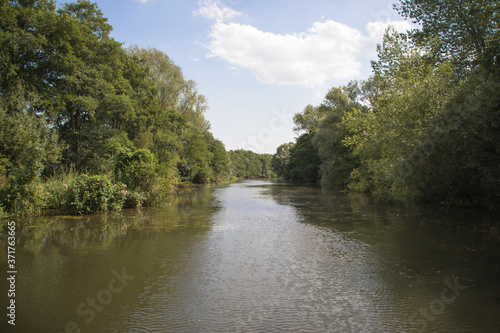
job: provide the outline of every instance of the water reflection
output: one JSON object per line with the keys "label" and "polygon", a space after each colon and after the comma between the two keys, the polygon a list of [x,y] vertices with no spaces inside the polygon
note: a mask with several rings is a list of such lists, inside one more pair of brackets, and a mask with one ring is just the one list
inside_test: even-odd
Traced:
{"label": "water reflection", "polygon": [[[80,217],[47,217],[22,220],[18,232],[18,329],[22,332],[62,332],[69,322],[74,322],[82,332],[145,332],[318,331],[368,331],[389,332],[426,330],[430,332],[475,330],[498,331],[500,307],[498,221],[493,213],[426,207],[407,207],[380,203],[367,196],[340,193],[315,187],[299,187],[260,181],[248,181],[229,185],[201,187],[174,197],[163,207]],[[131,278],[119,293],[111,293],[110,281],[121,271]],[[456,295],[446,291],[448,304],[440,299],[447,282],[468,287]],[[2,253],[0,269],[6,271],[6,254]],[[92,320],[89,314],[93,298],[97,303]],[[6,290],[6,281],[1,280],[0,288]],[[2,321],[0,327],[4,332],[8,327]]]}
{"label": "water reflection", "polygon": [[[207,186],[185,191],[170,199],[165,206],[157,209],[149,208],[84,216],[63,216],[22,218],[16,219],[17,227],[16,261],[18,273],[16,300],[18,305],[16,331],[23,332],[41,332],[64,331],[66,323],[74,321],[85,332],[111,332],[118,313],[131,306],[148,277],[159,275],[158,257],[167,252],[173,260],[192,243],[196,241],[195,235],[207,233],[210,222],[210,216],[219,209],[212,195],[213,188]],[[137,277],[125,291],[119,295],[88,324],[83,320],[88,317],[78,313],[77,308],[79,304],[87,302],[88,298],[96,298],[97,293],[104,288],[113,276],[112,270],[121,271],[123,267],[131,275]],[[5,228],[2,233],[0,270],[7,271]],[[12,328],[4,320],[0,324],[1,331],[9,332]],[[1,290],[7,290],[6,279],[1,279],[0,284]],[[5,297],[1,297],[2,305],[7,306]]]}
{"label": "water reflection", "polygon": [[[488,331],[498,331],[500,307],[500,260],[500,243],[498,229],[498,213],[491,211],[423,206],[412,207],[380,203],[371,197],[358,194],[348,194],[312,187],[302,191],[293,186],[274,185],[265,187],[265,191],[280,203],[296,207],[304,222],[328,230],[334,230],[348,236],[352,240],[358,240],[369,246],[369,251],[378,264],[372,266],[379,282],[375,303],[377,308],[390,317],[384,322],[389,323],[399,316],[402,321],[393,327],[430,331],[454,330],[458,331],[483,327]],[[461,285],[468,288],[459,298],[445,309],[436,308],[439,317],[426,308],[431,304],[440,305],[440,295],[447,281],[454,281],[459,278]],[[392,327],[384,325],[384,331]]]}

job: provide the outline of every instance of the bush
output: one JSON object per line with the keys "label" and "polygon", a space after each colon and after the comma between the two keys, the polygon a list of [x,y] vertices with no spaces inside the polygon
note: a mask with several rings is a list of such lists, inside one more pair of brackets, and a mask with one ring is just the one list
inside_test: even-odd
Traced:
{"label": "bush", "polygon": [[352,170],[350,174],[350,183],[348,184],[348,188],[353,191],[358,192],[370,192],[372,187],[369,181],[363,177],[363,175],[358,168]]}
{"label": "bush", "polygon": [[38,212],[45,208],[47,203],[48,195],[44,190],[42,183],[36,178],[30,181],[27,181],[14,176],[10,176],[5,185],[0,191],[1,200],[0,205],[2,205],[7,213],[14,215],[19,215]]}
{"label": "bush", "polygon": [[146,191],[151,186],[152,180],[155,176],[158,168],[158,161],[156,155],[148,150],[142,149],[144,150],[138,150],[133,153],[125,150],[119,153],[116,157],[114,171],[117,179],[127,185],[131,189],[136,189],[141,188]]}
{"label": "bush", "polygon": [[73,168],[68,168],[70,169],[63,170],[59,173],[52,176],[45,181],[45,191],[48,195],[47,206],[48,209],[63,209],[68,199],[68,189],[75,181],[79,175]]}
{"label": "bush", "polygon": [[142,206],[142,204],[146,201],[146,197],[142,192],[136,191],[128,191],[126,195],[126,197],[124,205],[125,208],[136,208]]}
{"label": "bush", "polygon": [[129,190],[126,202],[126,207],[137,207],[143,205],[149,205],[154,201],[163,199],[171,190],[171,183],[168,179],[168,170],[158,163],[158,159],[156,155],[148,150],[138,150],[132,153],[125,150],[116,155],[114,171],[116,179],[126,185]]}
{"label": "bush", "polygon": [[72,214],[88,214],[101,211],[114,210],[122,209],[127,195],[126,185],[119,183],[114,185],[107,176],[90,176],[83,174],[76,178],[73,184],[67,188],[67,199],[65,202],[65,208]]}

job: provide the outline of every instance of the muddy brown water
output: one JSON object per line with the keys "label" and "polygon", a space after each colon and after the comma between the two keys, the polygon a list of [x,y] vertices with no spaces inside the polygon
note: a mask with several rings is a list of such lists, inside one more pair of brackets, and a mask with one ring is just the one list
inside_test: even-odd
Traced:
{"label": "muddy brown water", "polygon": [[[4,277],[0,282],[3,317],[0,327],[3,332],[332,332],[500,332],[500,232],[498,214],[481,210],[420,206],[416,207],[379,203],[369,196],[342,193],[317,187],[294,186],[266,181],[252,180],[225,185],[200,187],[172,198],[165,207],[133,210],[79,217],[56,216],[11,219],[16,222],[16,327],[7,323],[8,280]],[[0,270],[7,276],[7,241],[4,229],[1,249]]]}

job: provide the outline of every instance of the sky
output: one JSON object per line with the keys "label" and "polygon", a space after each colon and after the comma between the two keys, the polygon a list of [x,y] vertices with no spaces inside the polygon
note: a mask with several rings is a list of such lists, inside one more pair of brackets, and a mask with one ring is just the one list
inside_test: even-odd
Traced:
{"label": "sky", "polygon": [[293,115],[300,112],[309,104],[319,105],[330,88],[346,84],[353,79],[366,79],[371,73],[370,61],[377,58],[376,45],[381,43],[385,29],[390,25],[402,32],[412,27],[392,8],[394,2],[390,0],[94,0],[113,27],[112,37],[126,46],[135,45],[145,48],[155,48],[165,53],[181,68],[186,79],[194,80],[200,93],[208,99],[209,108],[205,115],[211,124],[211,133],[225,144],[227,150],[245,149],[260,153],[274,153],[279,145],[294,140]]}

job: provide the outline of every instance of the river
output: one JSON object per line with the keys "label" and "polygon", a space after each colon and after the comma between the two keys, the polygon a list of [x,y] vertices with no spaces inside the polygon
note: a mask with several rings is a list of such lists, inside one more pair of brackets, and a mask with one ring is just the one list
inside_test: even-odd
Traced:
{"label": "river", "polygon": [[[137,209],[87,216],[50,216],[12,219],[16,224],[16,326],[8,325],[5,313],[0,326],[1,332],[353,332],[500,332],[500,233],[498,213],[481,210],[421,206],[415,207],[382,203],[366,195],[342,193],[317,187],[294,186],[266,181],[251,180],[224,185],[200,187],[174,197],[164,207]],[[6,233],[4,229],[2,240],[0,270],[7,273]],[[2,308],[6,314],[8,282],[4,277],[0,282]]]}

